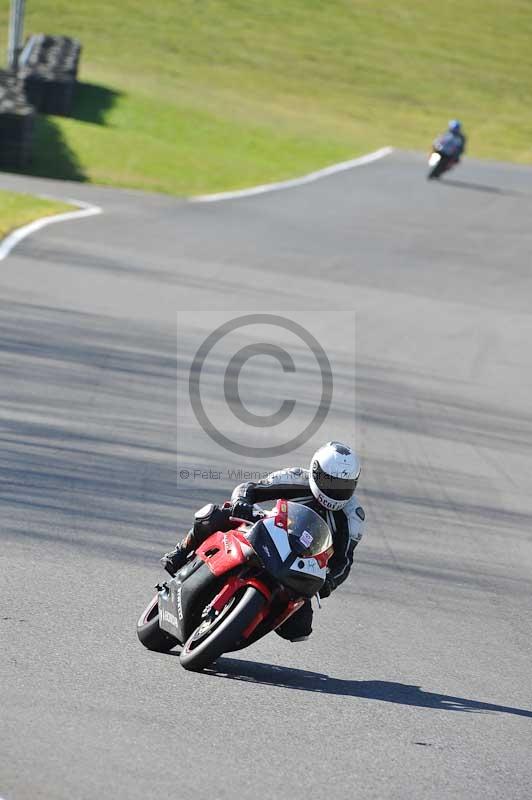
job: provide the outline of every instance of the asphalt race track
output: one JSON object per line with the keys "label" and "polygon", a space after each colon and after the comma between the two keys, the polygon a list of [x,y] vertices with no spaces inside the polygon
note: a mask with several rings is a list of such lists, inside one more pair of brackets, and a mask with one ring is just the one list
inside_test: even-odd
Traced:
{"label": "asphalt race track", "polygon": [[[193,204],[167,197],[2,175],[1,186],[79,198],[103,206],[104,215],[49,227],[22,242],[0,266],[1,416],[0,483],[0,796],[7,800],[179,797],[188,800],[272,798],[406,798],[530,798],[532,794],[532,369],[532,226],[532,168],[468,161],[439,184],[426,182],[423,156],[397,152],[381,161],[295,189],[221,203]],[[356,310],[356,432],[364,466],[360,492],[369,525],[350,579],[317,613],[311,641],[292,645],[272,635],[248,650],[223,659],[207,674],[185,673],[175,656],[150,653],[136,641],[135,623],[161,573],[156,560],[187,527],[193,510],[209,499],[222,500],[232,487],[230,480],[176,481],[176,440],[180,463],[214,466],[203,432],[177,423],[176,309],[202,309],[198,324],[208,333],[208,309],[233,309],[235,316],[265,307],[278,313]],[[347,410],[335,403],[315,442],[339,436]],[[342,332],[328,324],[321,343],[332,352],[341,345]]]}

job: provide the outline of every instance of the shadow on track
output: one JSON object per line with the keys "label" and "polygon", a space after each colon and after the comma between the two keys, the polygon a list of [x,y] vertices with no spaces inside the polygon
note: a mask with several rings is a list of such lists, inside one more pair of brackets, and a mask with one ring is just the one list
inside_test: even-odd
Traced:
{"label": "shadow on track", "polygon": [[[0,338],[2,342],[2,384],[0,390],[3,416],[0,428],[0,507],[3,521],[0,538],[23,541],[38,548],[57,542],[83,552],[157,565],[158,553],[175,538],[175,526],[187,531],[194,510],[209,501],[227,496],[222,482],[182,481],[180,501],[176,481],[175,428],[176,360],[174,332],[99,315],[78,313],[35,304],[0,301]],[[196,465],[199,457],[182,446],[181,457]]]}
{"label": "shadow on track", "polygon": [[532,718],[532,711],[499,705],[453,696],[424,691],[419,686],[387,681],[361,681],[336,678],[324,674],[299,669],[279,667],[265,663],[226,658],[221,658],[214,667],[208,670],[208,674],[233,680],[237,680],[265,685],[340,696],[362,698],[404,705],[450,711],[459,711],[471,713],[494,712],[505,713]]}
{"label": "shadow on track", "polygon": [[520,192],[502,189],[502,188],[489,185],[451,179],[447,179],[440,181],[440,185],[444,185],[451,186],[455,188],[460,188],[485,193],[510,196],[521,196]]}

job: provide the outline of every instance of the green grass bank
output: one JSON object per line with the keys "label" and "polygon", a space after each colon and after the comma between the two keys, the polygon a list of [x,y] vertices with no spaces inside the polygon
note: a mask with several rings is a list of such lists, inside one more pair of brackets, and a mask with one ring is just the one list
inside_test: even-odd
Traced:
{"label": "green grass bank", "polygon": [[72,206],[59,202],[44,199],[26,194],[0,191],[0,240],[13,230],[37,219],[43,217],[74,210]]}
{"label": "green grass bank", "polygon": [[[76,35],[84,45],[81,75],[82,85],[73,119],[41,118],[38,127],[38,152],[32,169],[34,173],[181,194],[190,194],[235,188],[291,177],[386,145],[425,150],[450,116],[462,118],[469,136],[470,155],[532,163],[532,17],[530,0],[451,0],[439,7],[429,0],[327,0],[179,0],[175,0],[74,3],[69,0],[27,0],[26,31]],[[0,39],[6,40],[8,3],[0,10]]]}

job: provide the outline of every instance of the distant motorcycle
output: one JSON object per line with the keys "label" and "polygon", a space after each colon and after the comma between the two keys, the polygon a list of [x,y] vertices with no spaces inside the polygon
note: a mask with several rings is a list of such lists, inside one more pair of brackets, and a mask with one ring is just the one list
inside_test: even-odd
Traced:
{"label": "distant motorcycle", "polygon": [[448,133],[434,141],[432,151],[428,163],[430,168],[427,177],[429,179],[437,179],[445,172],[451,169],[457,163],[460,153],[460,143],[453,134]]}
{"label": "distant motorcycle", "polygon": [[214,533],[191,556],[189,560],[172,579],[156,587],[157,593],[139,618],[137,625],[138,638],[147,649],[166,652],[181,644],[180,663],[186,670],[201,671],[224,653],[245,648],[278,627],[300,608],[306,600],[318,594],[325,581],[328,561],[333,552],[332,537],[328,526],[318,514],[306,506],[279,499],[273,511],[256,523],[234,518],[235,530]]}

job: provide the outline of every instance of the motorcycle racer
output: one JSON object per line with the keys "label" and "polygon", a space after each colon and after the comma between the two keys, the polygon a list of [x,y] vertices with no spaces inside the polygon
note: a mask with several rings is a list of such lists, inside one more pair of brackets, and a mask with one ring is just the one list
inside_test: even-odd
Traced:
{"label": "motorcycle racer", "polygon": [[465,150],[466,144],[466,137],[463,132],[461,122],[457,120],[450,120],[447,131],[436,139],[433,146],[436,151],[444,153],[448,157],[452,158],[455,163],[458,163]]}
{"label": "motorcycle racer", "polygon": [[[177,544],[175,549],[161,557],[161,563],[172,576],[183,566],[192,552],[215,531],[227,531],[233,528],[230,518],[235,517],[255,522],[266,513],[256,505],[281,498],[307,505],[319,514],[328,523],[333,539],[334,553],[329,561],[327,577],[319,597],[328,597],[347,577],[352,566],[354,550],[363,536],[365,513],[356,496],[355,492],[361,469],[358,457],[352,448],[338,442],[329,442],[318,449],[312,458],[309,469],[294,467],[271,472],[263,481],[241,483],[233,491],[230,502],[221,507],[211,503],[196,512],[193,526],[185,538]],[[283,637],[291,641],[300,641],[309,637],[312,630],[312,604],[308,601],[276,631]]]}

